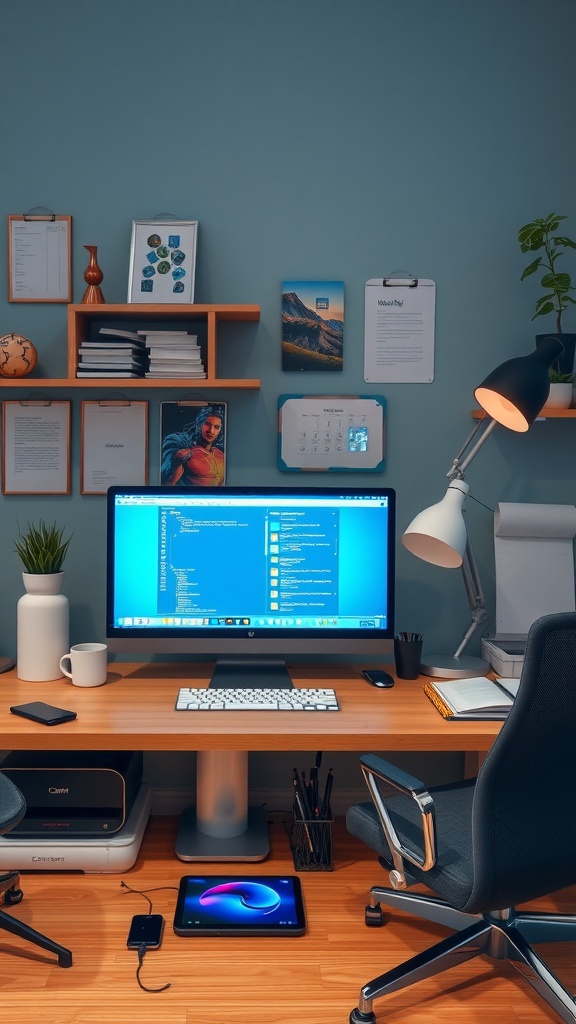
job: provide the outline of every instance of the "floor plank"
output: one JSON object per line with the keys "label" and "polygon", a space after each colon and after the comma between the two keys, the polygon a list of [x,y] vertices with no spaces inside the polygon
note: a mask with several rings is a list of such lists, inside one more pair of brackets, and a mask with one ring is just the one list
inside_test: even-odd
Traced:
{"label": "floor plank", "polygon": [[[370,885],[387,881],[371,852],[347,834],[341,822],[335,823],[333,872],[301,872],[308,923],[307,935],[296,938],[183,938],[174,935],[171,926],[179,877],[195,870],[173,854],[177,823],[171,818],[152,818],[136,866],[124,874],[98,874],[30,872],[21,875],[25,901],[8,911],[73,950],[74,967],[59,969],[51,955],[0,930],[0,998],[5,1019],[22,1024],[261,1024],[346,1024],[364,983],[447,934],[443,928],[399,913],[389,918],[383,929],[366,929],[362,915]],[[374,1007],[379,1024],[493,1024],[497,1018],[509,1024],[543,1024],[556,1019],[511,966],[477,959],[442,976],[375,1002]],[[133,914],[149,911],[145,898],[122,890],[122,878],[133,888],[150,890],[154,913],[164,914],[167,924],[161,950],[148,952],[141,970],[141,981],[151,988],[170,982],[170,988],[160,994],[141,991],[136,980],[137,954],[125,948],[128,927]],[[209,865],[209,871],[293,873],[285,821],[275,815],[271,823],[272,854],[265,863],[246,865]],[[576,965],[572,943],[547,946],[544,954],[550,966],[572,991],[576,986]],[[576,905],[576,887],[537,904],[539,909],[573,910]]]}

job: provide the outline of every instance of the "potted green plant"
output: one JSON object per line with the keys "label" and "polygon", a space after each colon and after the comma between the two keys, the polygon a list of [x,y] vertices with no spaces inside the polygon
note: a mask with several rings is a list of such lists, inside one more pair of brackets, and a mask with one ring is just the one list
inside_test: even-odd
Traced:
{"label": "potted green plant", "polygon": [[556,332],[535,336],[538,345],[544,337],[557,337],[564,346],[564,351],[554,366],[558,372],[572,373],[574,368],[574,356],[576,345],[576,334],[564,333],[562,327],[562,317],[569,304],[576,304],[576,300],[569,294],[575,290],[570,274],[558,269],[558,262],[565,254],[567,249],[576,249],[576,243],[565,235],[557,233],[561,221],[566,220],[566,216],[552,213],[546,217],[535,220],[523,226],[519,231],[518,239],[522,253],[544,251],[525,268],[521,276],[522,281],[542,269],[546,270],[540,282],[545,291],[536,302],[536,309],[532,319],[554,313],[556,318]]}
{"label": "potted green plant", "polygon": [[572,395],[575,376],[573,373],[563,373],[551,368],[549,372],[550,387],[549,396],[544,407],[547,409],[563,409],[570,408],[572,400]]}
{"label": "potted green plant", "polygon": [[22,532],[18,526],[19,536],[15,543],[16,550],[24,566],[26,573],[36,575],[54,574],[62,572],[62,565],[72,538],[70,537],[64,542],[64,528],[58,528],[55,523],[50,526],[46,525],[44,521],[40,520],[38,526],[28,523],[28,528],[26,532]]}
{"label": "potted green plant", "polygon": [[21,680],[42,681],[61,678],[60,660],[69,650],[69,599],[61,592],[65,574],[61,569],[72,538],[64,539],[64,529],[40,520],[38,525],[28,523],[28,529],[24,532],[19,529],[19,535],[14,547],[24,566],[22,577],[26,592],[18,601],[17,612],[17,674]]}

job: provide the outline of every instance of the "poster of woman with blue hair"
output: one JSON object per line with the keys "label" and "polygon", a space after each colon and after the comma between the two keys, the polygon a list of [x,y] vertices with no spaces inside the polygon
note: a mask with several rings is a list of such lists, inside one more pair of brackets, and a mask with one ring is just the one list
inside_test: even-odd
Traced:
{"label": "poster of woman with blue hair", "polygon": [[225,482],[226,464],[225,445],[226,403],[161,403],[161,484],[177,486],[223,486]]}

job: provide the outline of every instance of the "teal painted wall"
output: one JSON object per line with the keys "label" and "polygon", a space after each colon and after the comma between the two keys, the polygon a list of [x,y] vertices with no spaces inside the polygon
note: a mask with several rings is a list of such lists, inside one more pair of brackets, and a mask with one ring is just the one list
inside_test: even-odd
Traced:
{"label": "teal painted wall", "polygon": [[[263,379],[260,392],[219,392],[229,404],[229,483],[291,483],[276,467],[276,408],[279,393],[372,392],[363,382],[363,305],[365,280],[402,269],[437,282],[436,373],[432,385],[380,385],[388,404],[387,465],[380,482],[398,489],[398,534],[418,510],[443,496],[446,470],[470,430],[473,387],[502,360],[531,350],[536,327],[531,321],[538,283],[519,281],[525,262],[516,241],[519,226],[554,209],[570,216],[566,230],[574,235],[576,146],[573,61],[576,9],[573,0],[486,0],[482,3],[417,0],[402,4],[376,0],[185,0],[168,5],[149,0],[57,0],[2,4],[1,23],[6,46],[0,131],[3,158],[1,204],[4,216],[41,205],[73,216],[73,290],[76,303],[84,294],[85,244],[97,244],[107,302],[126,301],[131,222],[167,212],[199,223],[196,301],[260,304],[261,324],[231,333],[225,371]],[[15,602],[21,592],[20,567],[12,546],[17,524],[43,516],[66,524],[75,533],[66,566],[74,642],[103,636],[104,498],[79,495],[80,400],[99,394],[70,392],[73,402],[73,493],[67,497],[0,496],[2,587],[0,610],[0,651],[15,654]],[[468,517],[491,609],[493,605],[492,512],[496,501],[575,502],[574,465],[576,423],[549,422],[520,437],[498,427],[467,474],[472,493],[483,505],[468,500]],[[280,369],[280,282],[297,278],[342,280],[346,286],[345,367],[342,374],[289,375]],[[460,575],[426,565],[398,547],[398,629],[420,629],[438,648],[454,649],[469,617]],[[66,371],[66,310],[64,305],[10,304],[0,298],[0,332],[19,331],[36,343],[43,375],[59,377]],[[150,394],[150,479],[157,480],[159,393]],[[6,280],[6,250],[0,252],[0,277]],[[564,326],[576,330],[576,313]]]}

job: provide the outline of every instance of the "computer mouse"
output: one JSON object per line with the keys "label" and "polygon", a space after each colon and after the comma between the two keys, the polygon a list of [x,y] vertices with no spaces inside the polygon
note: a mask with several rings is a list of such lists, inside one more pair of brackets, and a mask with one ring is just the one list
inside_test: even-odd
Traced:
{"label": "computer mouse", "polygon": [[384,671],[380,670],[362,670],[362,674],[367,681],[372,685],[379,688],[390,688],[394,686],[395,681],[391,675]]}

